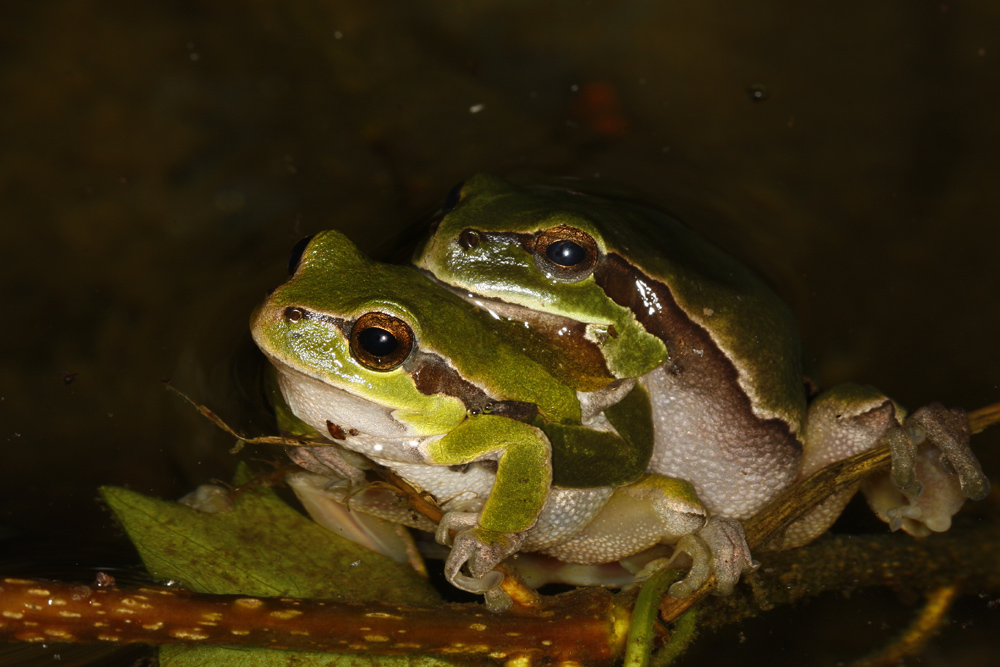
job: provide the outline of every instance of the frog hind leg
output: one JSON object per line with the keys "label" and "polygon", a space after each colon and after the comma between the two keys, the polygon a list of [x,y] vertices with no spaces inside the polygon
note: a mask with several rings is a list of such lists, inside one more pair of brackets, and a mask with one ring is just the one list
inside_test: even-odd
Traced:
{"label": "frog hind leg", "polygon": [[[805,445],[800,480],[829,464],[882,445],[888,445],[892,451],[891,474],[876,474],[863,488],[878,516],[916,536],[946,527],[965,498],[982,498],[989,490],[989,484],[969,446],[969,431],[964,410],[948,410],[939,404],[929,405],[904,418],[905,411],[882,393],[871,387],[847,383],[832,388],[815,399],[810,406],[803,434]],[[789,548],[806,543],[828,529],[861,484],[836,493],[789,527],[780,548]],[[939,451],[938,457],[921,453]]]}
{"label": "frog hind leg", "polygon": [[636,578],[644,578],[657,569],[677,563],[682,559],[689,561],[690,567],[687,577],[671,586],[671,595],[683,597],[698,589],[712,573],[716,575],[717,583],[716,591],[724,595],[731,591],[742,574],[754,567],[741,525],[737,520],[718,517],[709,517],[688,482],[655,474],[647,474],[635,483],[618,488],[599,514],[579,533],[570,540],[542,552],[565,561],[586,564],[619,561],[659,544],[672,544],[674,555],[669,559],[658,559],[647,564]]}

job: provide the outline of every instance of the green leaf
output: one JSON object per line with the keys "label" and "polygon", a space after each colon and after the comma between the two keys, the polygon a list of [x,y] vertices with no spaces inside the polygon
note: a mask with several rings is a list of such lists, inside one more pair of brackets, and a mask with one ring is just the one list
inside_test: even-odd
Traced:
{"label": "green leaf", "polygon": [[[441,601],[430,585],[411,568],[358,545],[314,523],[287,505],[272,490],[257,486],[236,495],[234,512],[210,515],[173,502],[159,500],[119,487],[103,487],[100,492],[135,544],[147,568],[155,578],[176,580],[195,592],[368,601],[376,600],[416,604],[433,604]],[[248,475],[241,470],[237,479]]]}
{"label": "green leaf", "polygon": [[[156,579],[177,580],[190,590],[207,593],[392,602],[425,605],[440,603],[440,598],[428,583],[409,567],[360,546],[312,522],[284,503],[274,492],[259,485],[235,495],[233,512],[209,515],[173,502],[156,499],[119,487],[102,487],[99,491],[136,546],[147,569]],[[345,655],[341,654],[173,645],[160,648],[161,665],[172,667],[247,665],[254,667],[287,667],[392,665],[402,667],[433,667],[456,664],[431,658]],[[251,473],[242,465],[236,476],[237,485],[250,479]]]}

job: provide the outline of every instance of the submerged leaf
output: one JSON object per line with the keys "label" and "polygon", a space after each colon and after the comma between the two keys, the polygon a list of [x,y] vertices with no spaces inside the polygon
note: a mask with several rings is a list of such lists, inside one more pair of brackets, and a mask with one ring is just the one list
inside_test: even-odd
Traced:
{"label": "submerged leaf", "polygon": [[[131,538],[151,575],[158,579],[179,581],[192,592],[319,598],[361,602],[379,601],[426,605],[441,601],[428,582],[406,565],[359,546],[309,520],[284,503],[273,491],[260,485],[236,494],[233,512],[210,515],[173,502],[156,499],[119,487],[101,487],[101,494]],[[161,648],[161,665],[176,667],[193,667],[201,665],[247,665],[263,667],[338,665],[358,666],[376,664],[372,659],[355,655],[174,645]],[[378,665],[434,666],[455,664],[431,658],[378,656]],[[252,476],[242,465],[235,481],[245,483]]]}
{"label": "submerged leaf", "polygon": [[199,592],[334,599],[356,601],[390,601],[430,605],[440,600],[428,583],[407,566],[359,546],[315,524],[284,503],[273,491],[258,486],[236,495],[234,512],[209,515],[172,502],[147,497],[124,488],[102,487],[101,494],[129,534],[150,573],[156,578],[178,580],[188,589]]}

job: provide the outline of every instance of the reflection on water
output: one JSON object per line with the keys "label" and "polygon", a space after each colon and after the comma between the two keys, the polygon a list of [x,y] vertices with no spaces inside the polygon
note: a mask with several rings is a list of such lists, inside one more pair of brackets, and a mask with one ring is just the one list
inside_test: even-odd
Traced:
{"label": "reflection on water", "polygon": [[[228,440],[160,386],[167,379],[252,433],[267,430],[267,417],[256,413],[255,356],[245,328],[251,310],[283,277],[285,255],[298,237],[336,226],[370,250],[438,202],[456,181],[482,169],[522,178],[568,175],[626,183],[672,209],[723,247],[762,271],[798,311],[812,362],[825,385],[848,378],[871,382],[909,405],[937,399],[970,408],[1000,400],[996,256],[1000,231],[993,188],[997,174],[1000,19],[991,4],[840,3],[833,7],[763,2],[739,9],[658,3],[386,3],[356,2],[210,3],[67,0],[57,3],[9,3],[0,10],[0,73],[5,102],[0,107],[0,265],[4,270],[5,325],[0,334],[0,562],[32,564],[39,576],[58,571],[63,558],[94,566],[86,546],[98,542],[123,565],[135,556],[95,497],[99,483],[125,484],[140,491],[173,498],[211,477],[227,477],[234,464]],[[990,627],[978,607],[962,607],[969,647]],[[997,470],[997,433],[977,439],[987,470]]]}

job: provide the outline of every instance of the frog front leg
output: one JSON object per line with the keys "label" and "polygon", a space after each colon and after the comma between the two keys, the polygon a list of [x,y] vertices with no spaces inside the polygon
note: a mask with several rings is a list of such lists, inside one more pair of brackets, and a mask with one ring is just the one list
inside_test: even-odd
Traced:
{"label": "frog front leg", "polygon": [[[426,446],[425,453],[430,462],[440,465],[458,465],[474,461],[495,460],[497,464],[495,480],[491,491],[476,518],[466,512],[446,513],[441,523],[446,527],[456,527],[457,533],[452,541],[452,549],[445,563],[445,574],[450,583],[463,590],[482,594],[498,587],[503,575],[491,574],[494,567],[505,558],[518,550],[524,539],[524,534],[535,522],[548,496],[552,478],[551,452],[549,442],[541,430],[528,424],[503,417],[480,415],[468,419],[452,432]],[[438,530],[438,540],[444,542],[450,537],[447,530]],[[469,577],[461,573],[463,566],[467,569]]]}
{"label": "frog front leg", "polygon": [[[827,465],[881,445],[888,445],[892,451],[891,474],[865,486],[866,494],[880,516],[914,534],[926,534],[926,528],[943,527],[961,505],[957,498],[981,499],[989,492],[989,484],[969,446],[969,431],[964,411],[947,409],[937,403],[920,409],[907,417],[903,409],[873,387],[843,383],[820,395],[810,406],[803,434],[804,452],[800,480]],[[782,546],[786,548],[806,543],[829,527],[861,484],[837,493],[787,529]],[[941,453],[936,458],[923,455],[929,448]],[[889,480],[896,493],[886,492]]]}

